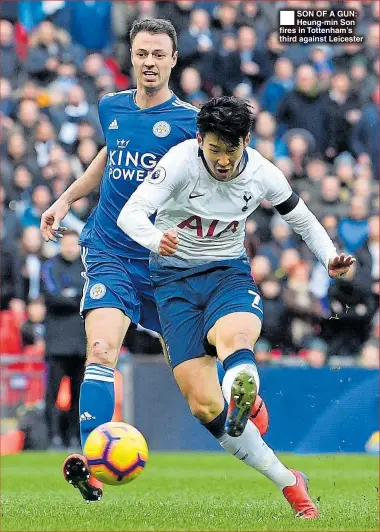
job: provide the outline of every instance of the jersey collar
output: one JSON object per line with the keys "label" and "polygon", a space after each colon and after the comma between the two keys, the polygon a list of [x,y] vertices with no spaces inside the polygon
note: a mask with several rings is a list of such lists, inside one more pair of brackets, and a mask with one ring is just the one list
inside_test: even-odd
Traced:
{"label": "jersey collar", "polygon": [[131,98],[131,104],[132,108],[141,112],[151,111],[155,111],[165,107],[169,105],[177,98],[175,94],[171,90],[172,94],[171,98],[160,104],[152,107],[142,109],[138,107],[135,101],[135,100],[137,89],[133,89],[132,91]]}

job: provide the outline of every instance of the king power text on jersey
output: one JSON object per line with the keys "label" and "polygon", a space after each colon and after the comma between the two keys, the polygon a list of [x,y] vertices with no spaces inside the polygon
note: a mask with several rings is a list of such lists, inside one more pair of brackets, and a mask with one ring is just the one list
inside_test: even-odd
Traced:
{"label": "king power text on jersey", "polygon": [[148,172],[154,169],[157,163],[157,159],[156,155],[149,153],[130,152],[122,149],[116,149],[109,152],[108,167],[108,173],[110,177],[116,180],[122,179],[125,180],[132,180],[134,179],[139,182],[143,182]]}

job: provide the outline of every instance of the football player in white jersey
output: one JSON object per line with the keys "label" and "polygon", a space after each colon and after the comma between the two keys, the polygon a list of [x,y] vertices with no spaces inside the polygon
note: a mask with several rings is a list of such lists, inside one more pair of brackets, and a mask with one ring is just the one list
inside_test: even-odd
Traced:
{"label": "football player in white jersey", "polygon": [[[169,359],[176,380],[192,412],[227,451],[268,477],[279,487],[298,516],[310,519],[317,518],[318,512],[307,492],[307,481],[302,473],[286,468],[262,439],[258,430],[252,423],[247,423],[260,383],[252,349],[260,334],[263,312],[261,296],[250,274],[249,262],[244,249],[245,219],[267,198],[280,214],[303,239],[333,278],[346,273],[355,259],[337,252],[327,233],[303,202],[292,190],[282,172],[255,150],[248,147],[253,120],[253,115],[248,103],[237,98],[223,97],[211,100],[202,107],[197,120],[198,131],[197,139],[186,141],[170,149],[125,205],[118,218],[118,226],[140,244],[151,250],[150,269]],[[222,361],[225,372],[221,392],[217,377],[215,357]],[[155,226],[148,218],[157,211]]]}

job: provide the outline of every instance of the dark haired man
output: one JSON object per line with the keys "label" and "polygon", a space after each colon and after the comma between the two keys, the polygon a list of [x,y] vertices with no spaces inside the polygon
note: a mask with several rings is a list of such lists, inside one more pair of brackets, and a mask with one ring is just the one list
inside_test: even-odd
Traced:
{"label": "dark haired man", "polygon": [[[236,98],[220,97],[205,103],[197,118],[198,131],[197,140],[188,140],[172,148],[147,177],[144,183],[131,197],[118,217],[118,225],[140,244],[151,250],[150,269],[167,351],[174,376],[192,412],[227,451],[268,477],[279,487],[297,515],[311,520],[319,515],[307,492],[307,483],[302,473],[286,468],[263,441],[257,428],[248,419],[259,388],[259,377],[254,360],[253,347],[260,335],[263,310],[261,296],[251,276],[249,264],[244,249],[245,221],[264,199],[269,200],[295,231],[299,233],[333,278],[347,272],[354,260],[351,256],[339,255],[324,229],[304,203],[291,189],[283,173],[255,150],[248,147],[253,118],[249,103]],[[221,392],[217,378],[216,357],[223,362],[225,373]],[[155,226],[148,219],[157,210]]]}
{"label": "dark haired man", "polygon": [[[74,201],[87,195],[100,184],[100,199],[97,207],[89,218],[80,238],[84,268],[85,284],[81,307],[85,322],[87,341],[87,364],[81,389],[79,406],[82,449],[90,432],[100,425],[111,420],[114,412],[114,371],[122,343],[129,326],[140,323],[146,328],[161,332],[156,306],[149,277],[148,251],[122,233],[117,224],[117,218],[126,201],[143,181],[147,173],[153,170],[158,160],[173,146],[187,139],[195,138],[197,109],[178,99],[168,87],[171,71],[177,61],[177,36],[171,22],[160,19],[137,21],[130,31],[132,61],[138,89],[105,95],[99,102],[99,116],[107,146],[103,148],[85,172],[42,216],[41,231],[46,240],[57,240],[65,229],[60,225]],[[85,500],[99,500],[102,495],[102,485],[90,476],[84,458],[74,454],[65,461],[63,469],[66,480],[79,490]]]}
{"label": "dark haired man", "polygon": [[64,450],[59,421],[59,412],[56,406],[56,402],[62,378],[66,375],[70,378],[71,396],[71,404],[68,416],[67,442],[71,448],[77,448],[79,444],[78,403],[81,380],[83,376],[85,356],[85,337],[83,324],[78,312],[84,283],[81,273],[82,268],[78,243],[79,237],[78,232],[70,230],[66,232],[60,242],[60,252],[54,257],[43,264],[41,272],[42,280],[42,287],[45,299],[46,311],[46,332],[45,336],[46,344],[46,359],[48,371],[46,395],[46,417],[51,448],[55,450]]}

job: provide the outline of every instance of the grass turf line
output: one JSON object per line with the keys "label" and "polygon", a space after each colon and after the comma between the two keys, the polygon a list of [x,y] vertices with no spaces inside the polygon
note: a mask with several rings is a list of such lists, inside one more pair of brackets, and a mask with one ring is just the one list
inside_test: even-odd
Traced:
{"label": "grass turf line", "polygon": [[103,501],[86,505],[78,492],[62,479],[61,466],[66,455],[45,453],[25,453],[1,458],[1,530],[24,531],[50,531],[161,530],[237,530],[305,531],[312,530],[378,530],[378,457],[362,455],[279,455],[286,465],[303,471],[310,479],[310,492],[320,511],[320,519],[313,521],[295,519],[281,492],[272,483],[244,464],[224,453],[152,453],[146,468],[140,477],[128,485],[118,487],[106,486]]}

